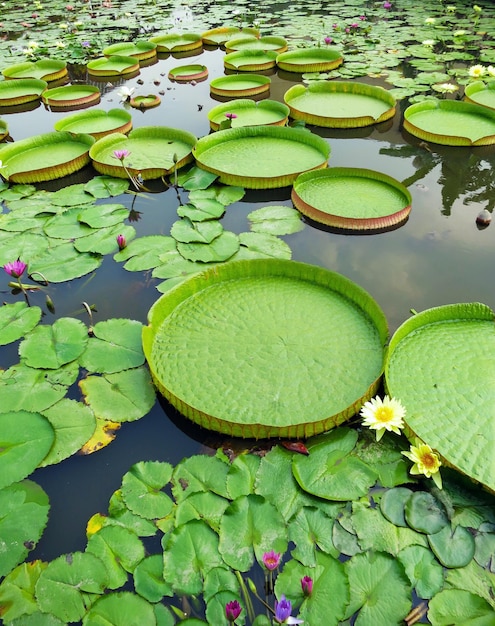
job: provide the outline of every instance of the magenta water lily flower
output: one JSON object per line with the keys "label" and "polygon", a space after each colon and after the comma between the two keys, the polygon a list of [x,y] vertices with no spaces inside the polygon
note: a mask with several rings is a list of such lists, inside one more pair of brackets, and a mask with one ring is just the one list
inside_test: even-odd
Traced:
{"label": "magenta water lily flower", "polygon": [[122,161],[130,155],[130,151],[129,151],[125,149],[120,149],[122,150],[115,150],[113,153],[114,157],[122,162]]}
{"label": "magenta water lily flower", "polygon": [[227,603],[225,607],[225,611],[226,617],[229,623],[233,624],[240,614],[242,610],[242,608],[237,600],[234,600]]}
{"label": "magenta water lily flower", "polygon": [[16,278],[20,278],[28,266],[18,258],[17,260],[12,262],[6,263],[3,267],[6,273]]}
{"label": "magenta water lily flower", "polygon": [[262,559],[265,566],[269,571],[273,571],[279,566],[281,558],[281,553],[275,553],[273,549],[271,551],[264,553]]}
{"label": "magenta water lily flower", "polygon": [[124,235],[120,234],[116,236],[116,238],[118,246],[120,250],[124,249],[126,246],[126,239]]}
{"label": "magenta water lily flower", "polygon": [[388,10],[391,9],[392,5],[390,2],[386,1],[383,4],[383,8]]}
{"label": "magenta water lily flower", "polygon": [[313,580],[312,578],[308,576],[304,576],[301,580],[301,585],[304,596],[308,597],[309,596],[311,595],[313,588]]}
{"label": "magenta water lily flower", "polygon": [[228,112],[229,113],[225,113],[225,117],[230,120],[238,118],[236,117],[238,116],[234,113]]}
{"label": "magenta water lily flower", "polygon": [[300,620],[291,616],[292,608],[291,602],[282,595],[280,601],[275,603],[275,622],[282,624],[302,624],[304,620]]}
{"label": "magenta water lily flower", "polygon": [[329,45],[330,44],[333,42],[333,38],[329,36],[326,36],[324,39],[325,44]]}

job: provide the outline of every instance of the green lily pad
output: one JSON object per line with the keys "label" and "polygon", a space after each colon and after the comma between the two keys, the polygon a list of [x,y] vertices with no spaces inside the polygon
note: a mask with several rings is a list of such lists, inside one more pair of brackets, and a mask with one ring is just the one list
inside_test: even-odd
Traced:
{"label": "green lily pad", "polygon": [[204,43],[208,45],[217,46],[223,45],[235,35],[246,34],[259,35],[259,30],[253,27],[241,28],[234,26],[222,26],[216,28],[210,29],[202,33],[201,37]]}
{"label": "green lily pad", "polygon": [[41,93],[47,88],[47,82],[36,78],[25,78],[16,80],[6,80],[0,81],[0,106],[15,106],[24,104],[30,102],[39,101],[41,97]]}
{"label": "green lily pad", "polygon": [[211,243],[224,232],[222,224],[216,220],[210,220],[202,222],[192,222],[189,218],[184,218],[173,223],[170,232],[171,236],[175,238],[178,242],[185,243]]}
{"label": "green lily pad", "polygon": [[122,484],[122,497],[128,508],[134,513],[146,519],[156,519],[166,517],[173,508],[173,503],[170,497],[162,491],[171,479],[173,468],[169,463],[154,461],[147,461],[134,464],[123,477]]}
{"label": "green lily pad", "polygon": [[281,235],[292,234],[301,231],[305,226],[298,211],[286,206],[271,205],[263,207],[250,212],[247,216],[252,232],[265,233],[275,235]]}
{"label": "green lily pad", "polygon": [[405,517],[405,505],[413,493],[411,490],[405,487],[395,487],[395,488],[387,490],[383,495],[380,501],[380,510],[386,519],[397,526],[406,527],[408,526]]}
{"label": "green lily pad", "polygon": [[115,43],[105,47],[102,51],[105,56],[115,56],[113,55],[132,57],[142,60],[155,58],[156,54],[157,45],[151,42],[142,40],[135,40],[137,41],[121,42]]}
{"label": "green lily pad", "polygon": [[133,576],[134,586],[138,594],[150,602],[160,602],[164,596],[170,596],[173,594],[170,583],[166,582],[163,577],[163,558],[161,554],[153,554],[145,557],[134,569]]}
{"label": "green lily pad", "polygon": [[213,95],[232,98],[240,97],[241,98],[263,94],[270,90],[271,81],[270,77],[258,74],[248,73],[250,74],[233,74],[216,78],[210,81],[210,91]]}
{"label": "green lily pad", "polygon": [[156,626],[157,624],[153,605],[143,598],[129,591],[119,591],[121,592],[110,593],[101,597],[95,602],[84,616],[82,622],[82,626],[91,626],[104,623],[116,626],[140,626],[144,624],[151,626]]}
{"label": "green lily pad", "polygon": [[413,439],[417,437],[437,451],[445,462],[484,485],[491,491],[495,491],[495,476],[493,469],[494,432],[492,427],[494,404],[493,382],[495,341],[494,314],[490,308],[480,303],[469,303],[443,306],[427,310],[412,317],[401,325],[391,340],[385,366],[385,382],[389,395],[399,399],[406,408],[406,434]]}
{"label": "green lily pad", "polygon": [[138,420],[150,411],[155,401],[155,392],[148,371],[143,367],[139,367],[101,376],[89,376],[80,381],[79,385],[85,397],[86,403],[90,405],[96,416],[103,419],[119,423]]}
{"label": "green lily pad", "polygon": [[228,129],[200,138],[193,150],[194,157],[200,167],[220,176],[220,181],[226,184],[258,189],[282,187],[292,184],[299,174],[308,170],[326,167],[330,152],[330,146],[324,139],[308,131],[294,128],[262,125]]}
{"label": "green lily pad", "polygon": [[180,82],[189,82],[193,81],[198,82],[205,80],[208,76],[208,69],[205,65],[195,64],[185,65],[170,69],[168,76],[169,80]]}
{"label": "green lily pad", "polygon": [[277,52],[273,51],[255,50],[240,50],[226,54],[223,59],[225,68],[231,70],[252,72],[263,71],[276,67]]}
{"label": "green lily pad", "polygon": [[44,104],[55,109],[67,109],[65,108],[75,109],[96,104],[100,101],[100,91],[98,87],[90,85],[78,85],[67,85],[44,90],[40,97]]}
{"label": "green lily pad", "polygon": [[2,71],[3,76],[7,79],[39,79],[48,82],[52,82],[64,78],[68,73],[66,61],[51,59],[41,59],[37,61],[27,61],[9,66]]}
{"label": "green lily pad", "polygon": [[433,495],[427,492],[414,492],[405,503],[405,517],[407,524],[419,532],[429,534],[434,534],[438,532],[448,524],[448,518],[444,507]]}
{"label": "green lily pad", "polygon": [[[48,496],[39,485],[29,480],[25,480],[0,489],[0,508],[2,512],[0,522],[0,531],[2,538],[2,545],[0,549],[0,576],[5,576],[19,563],[26,558],[29,551],[33,549],[40,538],[48,520],[49,504]],[[2,601],[3,589],[3,584],[0,588],[0,601]],[[2,603],[2,614],[5,618],[3,608],[9,606]]]}
{"label": "green lily pad", "polygon": [[[227,263],[190,278],[171,293],[163,295],[149,311],[149,325],[143,329],[143,344],[146,357],[159,390],[186,416],[208,428],[244,437],[276,436],[304,437],[329,429],[352,415],[375,389],[381,375],[386,324],[383,315],[373,300],[355,284],[341,276],[313,266],[281,260],[270,259]],[[189,359],[183,358],[185,342],[193,347],[190,354],[209,365],[192,366]],[[249,383],[234,384],[235,377],[246,373],[246,367],[239,368],[239,359],[253,365],[248,368]],[[349,334],[352,349],[346,347],[344,327]],[[222,360],[211,359],[222,345]],[[352,378],[340,373],[341,368],[354,371]],[[253,343],[263,346],[263,352],[252,352]],[[219,325],[212,321],[222,314],[223,323]],[[338,383],[332,384],[329,371]],[[291,315],[286,315],[289,300]],[[360,345],[359,357],[355,345]]]}
{"label": "green lily pad", "polygon": [[278,67],[286,71],[295,73],[316,72],[328,71],[339,67],[343,62],[343,57],[341,52],[335,48],[331,47],[324,48],[316,47],[311,47],[307,48],[302,48],[285,52],[278,54],[276,61]]}
{"label": "green lily pad", "polygon": [[[47,563],[37,560],[29,563],[24,562],[7,574],[0,585],[0,605],[5,608],[2,616],[4,621],[13,620],[21,616],[26,616],[37,612],[37,606],[34,595],[35,584],[41,572],[46,567]],[[59,626],[63,626],[61,622]]]}
{"label": "green lily pad", "polygon": [[201,35],[196,33],[186,32],[184,33],[178,33],[160,34],[152,37],[148,40],[157,45],[157,52],[161,53],[174,52],[184,52],[198,49],[202,47],[203,43]]}
{"label": "green lily pad", "polygon": [[229,260],[239,249],[240,243],[237,235],[229,231],[224,231],[209,243],[194,242],[190,243],[177,242],[177,249],[184,258],[190,261],[198,261],[204,263],[214,263]]}
{"label": "green lily pad", "polygon": [[118,248],[117,237],[121,235],[128,241],[134,238],[136,234],[135,227],[121,223],[116,225],[95,229],[85,236],[77,238],[74,243],[74,247],[78,252],[85,253],[91,253],[99,255],[104,255],[112,253]]}
{"label": "green lily pad", "polygon": [[94,76],[105,77],[126,76],[124,75],[138,73],[140,67],[139,62],[135,57],[120,55],[113,55],[109,57],[102,57],[89,61],[86,66],[89,74]]}
{"label": "green lily pad", "polygon": [[4,412],[0,413],[0,426],[2,441],[0,456],[0,489],[28,476],[46,456],[52,446],[55,436],[55,432],[49,421],[42,415],[21,410]]}
{"label": "green lily pad", "polygon": [[176,213],[181,217],[188,217],[191,221],[198,222],[215,219],[219,219],[225,212],[225,205],[212,198],[204,198],[179,206]]}
{"label": "green lily pad", "polygon": [[9,304],[4,304],[0,309],[0,345],[6,345],[19,339],[31,331],[40,322],[42,311],[38,306],[28,307],[26,303],[20,301]]}
{"label": "green lily pad", "polygon": [[79,320],[72,318],[59,318],[51,325],[39,325],[22,341],[19,347],[19,354],[23,363],[33,368],[58,369],[65,364],[75,360],[84,352],[88,339],[87,327]]}
{"label": "green lily pad", "polygon": [[126,261],[123,267],[129,271],[139,271],[151,269],[160,265],[160,256],[168,251],[176,249],[176,242],[172,237],[159,235],[148,235],[136,239],[132,241],[123,249],[114,255],[114,259],[119,262]]}
{"label": "green lily pad", "polygon": [[41,573],[36,585],[36,600],[41,611],[52,614],[65,622],[79,622],[87,612],[87,594],[101,594],[107,588],[108,576],[103,562],[91,553],[75,552],[61,556],[51,561]]}
{"label": "green lily pad", "polygon": [[280,53],[286,51],[288,47],[288,43],[286,39],[282,37],[270,35],[260,36],[245,34],[238,34],[225,42],[225,48],[227,52],[232,52],[238,50],[250,50],[273,51]]}
{"label": "green lily pad", "polygon": [[442,626],[449,626],[452,624],[461,624],[464,626],[493,626],[494,622],[494,618],[493,607],[485,600],[478,595],[465,590],[457,589],[444,589],[437,594],[430,600],[429,605],[428,617],[432,623]]}
{"label": "green lily pad", "polygon": [[95,140],[89,135],[55,131],[31,137],[0,146],[0,159],[3,163],[2,176],[11,182],[20,183],[35,183],[60,178],[78,171],[90,162],[89,151]]}
{"label": "green lily pad", "polygon": [[444,571],[442,567],[435,558],[431,551],[423,546],[416,545],[412,545],[401,550],[397,557],[404,567],[406,573],[418,596],[424,599],[430,599],[443,588],[445,582]]}
{"label": "green lily pad", "polygon": [[111,133],[115,132],[125,134],[129,132],[132,128],[132,117],[130,113],[123,109],[112,109],[108,111],[95,109],[97,110],[84,111],[76,113],[72,115],[63,117],[54,124],[54,129],[61,132],[84,133],[93,136],[96,140]]}
{"label": "green lily pad", "polygon": [[97,255],[86,253],[81,253],[77,251],[72,243],[67,242],[43,251],[40,255],[35,257],[30,265],[30,272],[40,272],[50,283],[59,283],[71,280],[85,275],[95,270],[101,265],[103,258]]}
{"label": "green lily pad", "polygon": [[[238,99],[231,102],[221,104],[214,107],[208,112],[208,117],[212,130],[229,127],[225,124],[230,123],[231,127],[253,126],[260,125],[273,125],[284,126],[288,120],[289,108],[285,104],[272,100],[262,100],[258,102],[248,99]],[[227,117],[227,115],[234,115],[230,121]]]}
{"label": "green lily pad", "polygon": [[453,528],[449,525],[445,525],[442,529],[434,534],[428,535],[428,541],[433,552],[440,562],[447,568],[456,568],[465,566],[473,559],[475,552],[475,543],[474,538],[467,528],[460,526]]}
{"label": "green lily pad", "polygon": [[486,82],[480,81],[476,81],[467,85],[464,92],[466,101],[475,104],[481,105],[495,110],[495,80]]}

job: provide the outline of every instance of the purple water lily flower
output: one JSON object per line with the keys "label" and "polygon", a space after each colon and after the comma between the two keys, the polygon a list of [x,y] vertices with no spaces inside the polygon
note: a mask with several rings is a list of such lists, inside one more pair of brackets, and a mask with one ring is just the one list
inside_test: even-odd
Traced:
{"label": "purple water lily flower", "polygon": [[326,36],[324,39],[325,44],[329,45],[330,44],[333,42],[333,38],[329,36]]}
{"label": "purple water lily flower", "polygon": [[3,267],[6,273],[16,278],[20,278],[28,266],[18,258],[16,261],[6,263]]}
{"label": "purple water lily flower", "polygon": [[242,610],[242,608],[237,600],[234,600],[227,603],[225,607],[225,611],[226,617],[229,623],[233,624],[240,614]]}
{"label": "purple water lily flower", "polygon": [[300,620],[291,616],[292,608],[291,602],[282,595],[280,601],[275,603],[275,619],[277,623],[284,624],[302,624],[304,620]]}

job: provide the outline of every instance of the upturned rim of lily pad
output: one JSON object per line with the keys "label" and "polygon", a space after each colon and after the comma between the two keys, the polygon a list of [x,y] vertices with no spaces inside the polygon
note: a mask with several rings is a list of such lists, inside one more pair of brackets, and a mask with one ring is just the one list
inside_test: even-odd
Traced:
{"label": "upturned rim of lily pad", "polygon": [[225,48],[227,53],[242,50],[251,50],[274,51],[278,53],[282,53],[288,50],[288,42],[284,37],[272,35],[264,35],[262,36],[250,35],[246,33],[237,35],[225,42]]}
{"label": "upturned rim of lily pad", "polygon": [[98,87],[91,85],[72,84],[58,87],[45,89],[40,96],[45,105],[52,106],[59,108],[76,108],[98,103],[101,97],[101,93]]}
{"label": "upturned rim of lily pad", "polygon": [[201,35],[204,44],[211,46],[224,47],[225,43],[233,36],[243,34],[251,34],[255,36],[259,36],[259,29],[252,27],[241,28],[234,26],[223,26],[214,28],[204,31]]}
{"label": "upturned rim of lily pad", "polygon": [[404,434],[413,442],[417,438],[430,446],[440,455],[443,464],[455,468],[495,494],[495,477],[492,470],[495,439],[493,427],[494,413],[492,397],[490,393],[495,365],[493,346],[495,346],[495,315],[492,309],[482,302],[450,304],[434,307],[415,314],[400,325],[391,338],[385,360],[384,383],[389,396],[399,399],[406,410]]}
{"label": "upturned rim of lily pad", "polygon": [[207,66],[200,64],[190,64],[188,65],[182,65],[171,69],[168,74],[169,80],[177,82],[192,82],[190,81],[200,82],[206,79],[209,74]]}
{"label": "upturned rim of lily pad", "polygon": [[193,150],[194,157],[201,168],[218,175],[220,181],[226,184],[254,189],[262,189],[277,188],[292,185],[297,176],[304,171],[326,167],[330,153],[330,145],[326,140],[306,130],[284,126],[270,126],[262,125],[225,129],[200,138]]}
{"label": "upturned rim of lily pad", "polygon": [[54,132],[38,135],[0,146],[0,159],[3,165],[2,176],[11,182],[18,183],[35,183],[58,179],[73,173],[81,169],[90,162],[89,151],[95,140],[90,134],[77,134],[66,132],[52,131]]}
{"label": "upturned rim of lily pad", "polygon": [[[429,142],[445,145],[456,146],[483,146],[495,144],[495,110],[465,101],[430,99],[410,105],[405,109],[404,114],[403,128],[412,135]],[[491,132],[485,132],[489,125]],[[482,126],[483,132],[479,133]],[[485,124],[480,124],[481,120]]]}
{"label": "upturned rim of lily pad", "polygon": [[277,57],[276,62],[278,67],[283,70],[290,72],[299,73],[327,71],[337,68],[343,63],[344,59],[341,51],[333,47],[326,47],[324,48],[315,46],[310,48],[303,48],[280,53]]}
{"label": "upturned rim of lily pad", "polygon": [[231,122],[233,128],[240,126],[272,125],[283,126],[287,123],[289,114],[289,107],[283,103],[273,100],[266,99],[257,102],[251,99],[238,99],[231,102],[223,103],[212,108],[208,113],[208,119],[212,130],[218,130],[221,126],[221,122],[227,120],[226,115],[230,113],[235,115]]}
{"label": "upturned rim of lily pad", "polygon": [[73,133],[85,133],[91,135],[97,140],[111,133],[119,133],[126,134],[132,130],[132,116],[130,112],[124,109],[116,108],[107,111],[100,109],[93,109],[89,111],[78,112],[70,116],[66,116],[55,123],[54,128],[58,131],[65,131]]}
{"label": "upturned rim of lily pad", "polygon": [[333,128],[359,128],[386,121],[392,118],[396,111],[396,100],[387,90],[382,87],[356,81],[330,81],[322,80],[311,82],[308,86],[300,85],[294,85],[285,92],[284,100],[291,110],[291,118],[318,126]]}
{"label": "upturned rim of lily pad", "polygon": [[129,102],[130,106],[137,109],[144,109],[153,108],[160,105],[161,101],[160,97],[155,94],[150,94],[146,95],[138,95],[131,98]]}
{"label": "upturned rim of lily pad", "polygon": [[149,38],[149,41],[157,45],[157,52],[185,52],[195,50],[202,47],[203,43],[203,40],[200,34],[191,32],[186,32],[182,33],[176,33],[160,34]]}
{"label": "upturned rim of lily pad", "polygon": [[408,189],[398,181],[387,175],[370,169],[345,167],[332,167],[322,170],[315,170],[301,174],[294,182],[291,197],[294,206],[303,214],[316,222],[340,229],[356,231],[381,231],[395,227],[405,222],[410,214],[412,198]]}
{"label": "upturned rim of lily pad", "polygon": [[41,93],[47,88],[48,84],[46,81],[34,78],[25,78],[27,79],[4,80],[0,82],[0,107],[7,106],[16,106],[39,100],[41,99]]}
{"label": "upturned rim of lily pad", "polygon": [[139,60],[144,60],[151,59],[157,55],[157,44],[149,41],[141,40],[135,40],[137,41],[118,42],[103,48],[102,52],[104,56],[108,57],[116,55],[133,57]]}
{"label": "upturned rim of lily pad", "polygon": [[89,74],[102,77],[113,77],[131,74],[139,70],[140,67],[139,60],[131,56],[113,55],[109,57],[105,56],[89,61],[86,66]]}
{"label": "upturned rim of lily pad", "polygon": [[9,134],[9,130],[8,125],[6,121],[2,119],[0,119],[0,141],[1,141],[6,138]]}
{"label": "upturned rim of lily pad", "polygon": [[[323,268],[294,261],[275,259],[257,259],[246,261],[232,261],[195,275],[169,291],[155,302],[148,314],[148,326],[143,328],[143,347],[154,381],[160,392],[184,416],[205,428],[237,437],[252,438],[278,437],[305,438],[328,430],[346,421],[376,392],[383,370],[384,347],[388,334],[386,319],[378,304],[367,292],[344,276]],[[214,357],[221,345],[222,359]],[[184,369],[195,375],[183,376]]]}
{"label": "upturned rim of lily pad", "polygon": [[464,92],[464,100],[475,105],[480,105],[491,109],[495,109],[495,80],[487,81],[483,81],[475,81],[466,85]]}
{"label": "upturned rim of lily pad", "polygon": [[265,71],[276,67],[277,52],[272,51],[254,50],[239,50],[234,52],[229,53],[224,56],[224,67],[231,70],[247,72]]}
{"label": "upturned rim of lily pad", "polygon": [[42,59],[37,61],[27,61],[10,66],[1,71],[6,79],[15,79],[15,80],[27,78],[38,79],[43,80],[49,83],[55,81],[62,79],[68,75],[67,62],[63,60],[51,59]]}
{"label": "upturned rim of lily pad", "polygon": [[270,90],[271,82],[270,77],[257,74],[245,73],[247,74],[235,74],[219,77],[210,81],[210,92],[215,95],[229,97],[242,97],[260,95]]}

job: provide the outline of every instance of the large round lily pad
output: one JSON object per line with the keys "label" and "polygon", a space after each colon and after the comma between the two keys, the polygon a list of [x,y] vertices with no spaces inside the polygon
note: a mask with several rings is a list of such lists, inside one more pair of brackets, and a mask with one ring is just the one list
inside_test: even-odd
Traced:
{"label": "large round lily pad", "polygon": [[238,50],[225,55],[224,60],[224,65],[226,69],[240,71],[261,71],[268,70],[275,67],[276,64],[277,52],[273,51],[255,50]]}
{"label": "large round lily pad", "polygon": [[87,85],[77,85],[68,85],[45,90],[41,95],[42,101],[46,105],[58,108],[63,108],[67,107],[74,108],[83,107],[98,103],[100,100],[100,91],[97,86]]}
{"label": "large round lily pad", "polygon": [[270,36],[270,35],[259,37],[247,34],[241,34],[229,39],[225,44],[226,52],[233,52],[239,50],[250,50],[273,51],[280,53],[285,52],[288,48],[288,44],[285,38],[278,36]]}
{"label": "large round lily pad", "polygon": [[114,55],[109,57],[101,57],[88,62],[87,67],[88,73],[93,76],[112,77],[121,76],[138,72],[140,68],[139,61],[136,57],[130,56]]}
{"label": "large round lily pad", "polygon": [[108,57],[116,55],[119,56],[126,56],[133,57],[139,60],[144,60],[151,59],[157,55],[157,44],[147,41],[138,41],[140,40],[132,42],[121,42],[109,45],[102,50],[103,54]]}
{"label": "large round lily pad", "polygon": [[197,49],[202,47],[203,41],[200,34],[195,33],[171,33],[167,34],[161,34],[150,38],[149,41],[157,45],[157,52],[161,53],[176,52],[186,52]]}
{"label": "large round lily pad", "polygon": [[192,64],[188,65],[184,65],[170,69],[168,76],[169,80],[180,82],[200,82],[204,80],[208,77],[208,69],[205,65],[197,64]]}
{"label": "large round lily pad", "polygon": [[47,82],[41,79],[25,78],[27,79],[9,80],[4,80],[0,81],[0,106],[15,106],[35,101],[40,100],[41,94],[47,87]]}
{"label": "large round lily pad", "polygon": [[347,81],[313,81],[309,86],[295,85],[284,94],[284,101],[289,105],[292,118],[323,127],[344,128],[354,128],[366,126],[387,120],[395,115],[395,98],[384,88],[363,83]]}
{"label": "large round lily pad", "polygon": [[206,428],[241,437],[307,437],[330,429],[354,415],[366,400],[375,394],[381,377],[387,329],[384,314],[368,293],[344,276],[318,267],[292,261],[255,259],[257,260],[230,262],[194,276],[168,292],[153,305],[148,315],[149,325],[143,329],[143,348],[155,382],[162,394],[186,417]]}
{"label": "large round lily pad", "polygon": [[0,159],[3,163],[2,176],[12,182],[19,183],[33,183],[56,179],[73,173],[81,169],[90,162],[89,151],[95,140],[92,136],[85,134],[74,134],[67,132],[55,132],[35,136],[8,144],[0,147]]}
{"label": "large round lily pad", "polygon": [[199,139],[193,151],[194,156],[200,167],[208,171],[218,174],[222,183],[257,189],[282,187],[291,185],[300,173],[313,169],[326,167],[330,152],[330,146],[326,140],[305,130],[278,126],[251,126],[227,129]]}
{"label": "large round lily pad", "polygon": [[494,313],[488,306],[478,303],[468,303],[441,306],[424,311],[407,320],[396,331],[390,343],[385,370],[385,383],[389,394],[399,399],[406,408],[406,434],[411,438],[418,437],[438,452],[444,461],[495,493],[495,467],[493,453],[495,446],[495,336]]}
{"label": "large round lily pad", "polygon": [[[167,127],[139,127],[131,131],[128,136],[121,133],[113,133],[98,140],[90,151],[90,156],[97,171],[104,174],[121,178],[128,178],[130,174],[134,176],[140,174],[143,180],[155,179],[165,175],[193,160],[192,149],[197,139],[190,132]],[[124,166],[114,155],[115,150],[127,150],[130,155],[124,159]],[[174,163],[174,154],[178,158]]]}
{"label": "large round lily pad", "polygon": [[341,52],[337,49],[329,47],[325,48],[315,47],[310,48],[304,48],[283,52],[278,55],[276,61],[278,67],[283,70],[296,73],[317,72],[332,70],[340,66],[343,62],[343,57]]}
{"label": "large round lily pad", "polygon": [[227,116],[231,116],[231,125],[233,128],[243,126],[272,125],[284,126],[287,123],[289,112],[289,107],[277,101],[271,100],[263,100],[259,102],[248,99],[239,99],[233,102],[219,104],[209,111],[208,116],[212,130],[218,130],[221,126],[222,122],[226,122],[228,118]]}
{"label": "large round lily pad", "polygon": [[132,128],[132,116],[126,109],[112,109],[108,111],[100,109],[92,109],[94,110],[80,112],[64,117],[53,124],[56,131],[65,131],[73,133],[85,133],[99,139],[111,133],[115,133],[127,134]]}
{"label": "large round lily pad", "polygon": [[49,82],[57,81],[66,77],[68,73],[66,61],[53,59],[41,59],[37,61],[27,61],[7,67],[1,72],[6,79],[24,79],[28,78],[35,79],[40,79]]}
{"label": "large round lily pad", "polygon": [[271,82],[269,77],[257,74],[231,74],[233,75],[224,76],[213,79],[210,83],[210,92],[214,95],[232,98],[237,97],[242,97],[259,95],[269,91]]}
{"label": "large round lily pad", "polygon": [[241,28],[233,26],[222,26],[224,27],[219,27],[208,30],[202,33],[201,37],[204,44],[211,46],[223,46],[227,41],[235,36],[247,34],[258,36],[259,34],[259,30],[251,27]]}
{"label": "large round lily pad", "polygon": [[428,100],[408,106],[404,112],[404,129],[413,135],[424,140],[439,144],[457,146],[478,146],[495,144],[495,110],[467,102],[450,100]]}
{"label": "large round lily pad", "polygon": [[411,194],[405,186],[387,175],[367,169],[338,167],[312,171],[301,174],[294,183],[291,197],[296,208],[302,213],[315,221],[332,227],[350,230],[376,230],[390,228],[405,221],[411,211]]}
{"label": "large round lily pad", "polygon": [[467,85],[466,84],[464,95],[466,101],[475,104],[481,105],[495,110],[495,79],[487,82],[480,81],[476,81]]}

